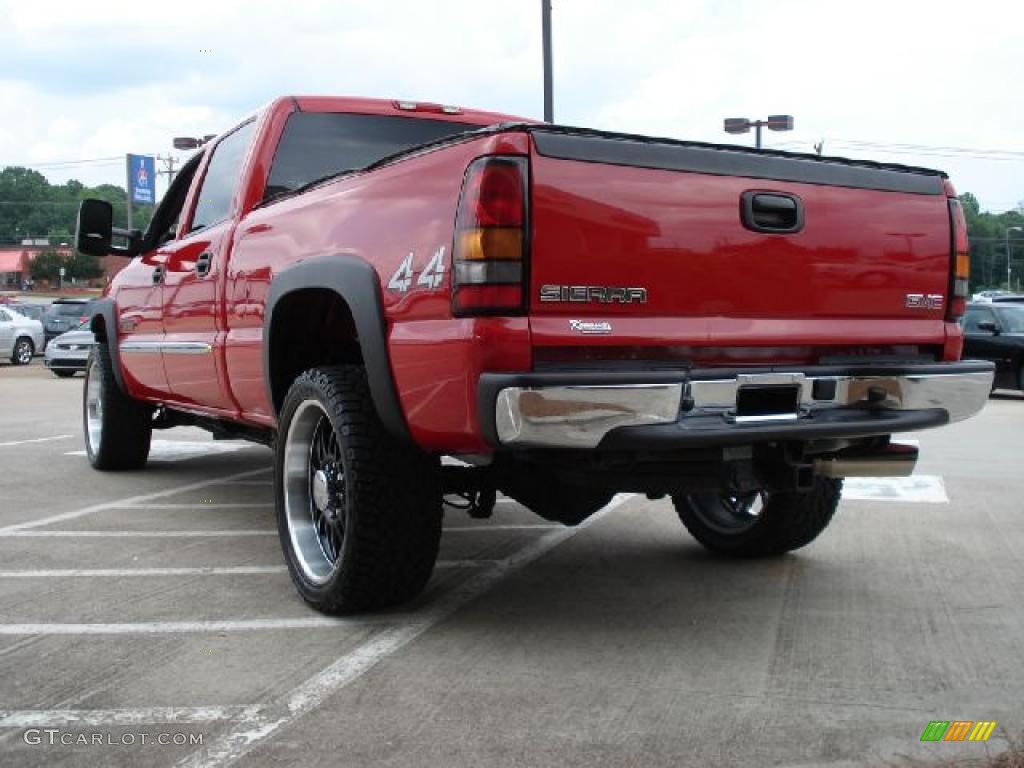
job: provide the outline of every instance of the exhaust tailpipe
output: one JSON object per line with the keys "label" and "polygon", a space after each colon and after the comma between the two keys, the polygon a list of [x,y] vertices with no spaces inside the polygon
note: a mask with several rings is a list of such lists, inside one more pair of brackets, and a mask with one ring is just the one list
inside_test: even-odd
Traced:
{"label": "exhaust tailpipe", "polygon": [[890,443],[882,449],[865,455],[842,456],[828,459],[815,459],[814,464],[815,474],[829,478],[862,477],[908,477],[914,472],[919,452],[917,445],[898,443]]}

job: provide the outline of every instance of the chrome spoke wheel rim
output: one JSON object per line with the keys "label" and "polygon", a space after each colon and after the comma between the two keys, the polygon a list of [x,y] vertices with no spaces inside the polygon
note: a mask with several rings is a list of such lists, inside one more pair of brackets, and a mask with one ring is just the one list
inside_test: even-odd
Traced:
{"label": "chrome spoke wheel rim", "polygon": [[757,524],[764,509],[764,498],[761,492],[738,496],[707,497],[694,505],[698,514],[706,526],[720,533],[727,534],[736,534],[747,530]]}
{"label": "chrome spoke wheel rim", "polygon": [[28,364],[31,360],[32,355],[29,343],[28,342],[23,341],[18,344],[16,357],[20,364]]}
{"label": "chrome spoke wheel rim", "polygon": [[340,564],[343,553],[347,504],[346,481],[340,444],[335,430],[322,406],[316,400],[306,400],[299,405],[291,420],[285,442],[283,462],[283,483],[285,514],[291,547],[298,565],[307,579],[317,585],[328,580]]}
{"label": "chrome spoke wheel rim", "polygon": [[102,439],[102,382],[100,377],[97,373],[95,360],[88,367],[87,373],[85,403],[86,417],[86,435],[91,452],[95,455],[99,451]]}

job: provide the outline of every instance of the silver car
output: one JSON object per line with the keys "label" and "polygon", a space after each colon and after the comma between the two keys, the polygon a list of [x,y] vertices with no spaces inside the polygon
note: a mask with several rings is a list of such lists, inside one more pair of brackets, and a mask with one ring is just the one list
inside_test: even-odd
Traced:
{"label": "silver car", "polygon": [[86,370],[91,349],[95,342],[94,336],[87,321],[74,329],[52,339],[46,347],[45,364],[56,376],[63,378],[73,377],[76,372]]}
{"label": "silver car", "polygon": [[44,336],[43,327],[40,321],[27,318],[6,306],[0,306],[0,359],[7,358],[15,365],[25,365],[31,362],[33,356],[37,350],[42,350],[44,343]]}

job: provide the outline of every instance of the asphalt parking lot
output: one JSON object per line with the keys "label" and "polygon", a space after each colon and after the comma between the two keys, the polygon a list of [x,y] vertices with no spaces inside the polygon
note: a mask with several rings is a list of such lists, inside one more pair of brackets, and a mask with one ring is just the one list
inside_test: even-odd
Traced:
{"label": "asphalt parking lot", "polygon": [[[810,548],[774,561],[730,562],[710,557],[685,532],[667,502],[625,495],[579,529],[550,526],[509,500],[500,500],[493,520],[477,521],[447,510],[440,565],[424,597],[400,610],[349,619],[328,619],[304,607],[285,571],[274,528],[269,450],[239,443],[216,443],[194,429],[157,433],[149,469],[133,474],[100,474],[87,467],[80,432],[81,378],[57,380],[37,361],[25,368],[0,366],[0,765],[9,766],[89,765],[462,766],[900,765],[908,757],[928,762],[995,753],[1024,728],[1024,475],[1021,471],[1024,396],[998,394],[977,419],[921,436],[922,462],[913,481],[852,483],[835,523]],[[920,743],[929,720],[998,720],[989,744]]]}

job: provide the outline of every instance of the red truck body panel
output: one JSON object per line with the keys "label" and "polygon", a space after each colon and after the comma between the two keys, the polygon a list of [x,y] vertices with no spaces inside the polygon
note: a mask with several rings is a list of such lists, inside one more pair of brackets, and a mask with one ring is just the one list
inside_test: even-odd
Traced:
{"label": "red truck body panel", "polygon": [[[190,234],[190,225],[210,153],[202,161],[185,204],[176,239],[134,261],[117,278],[111,292],[117,301],[120,342],[208,344],[212,355],[167,355],[143,350],[124,355],[125,383],[133,396],[256,426],[275,425],[264,373],[264,311],[272,280],[291,265],[317,256],[350,255],[373,266],[382,285],[390,365],[401,406],[415,442],[430,452],[485,453],[492,450],[482,435],[476,407],[477,385],[481,373],[529,371],[538,363],[591,359],[685,359],[711,365],[769,362],[818,362],[829,355],[932,351],[947,361],[959,357],[960,332],[940,308],[907,312],[906,294],[947,294],[950,257],[950,225],[946,197],[565,160],[539,155],[528,132],[497,131],[431,148],[364,173],[352,174],[259,207],[285,122],[295,110],[422,117],[483,126],[522,119],[481,111],[405,113],[391,101],[301,97],[278,99],[255,114],[256,131],[227,220]],[[467,167],[477,157],[496,154],[528,156],[530,181],[529,302],[521,317],[453,317],[450,268],[440,285],[395,292],[385,286],[409,253],[418,267],[441,248],[451,258],[454,218]],[[745,230],[736,211],[741,194],[749,190],[781,191],[803,200],[807,226],[791,236]],[[551,285],[643,286],[648,298],[645,304],[552,304],[539,301],[541,287]],[[580,336],[567,320],[611,321],[612,333]],[[210,274],[198,276],[195,262],[204,253],[212,254]],[[153,271],[165,269],[164,285],[154,286]]]}

